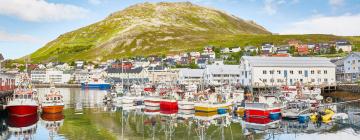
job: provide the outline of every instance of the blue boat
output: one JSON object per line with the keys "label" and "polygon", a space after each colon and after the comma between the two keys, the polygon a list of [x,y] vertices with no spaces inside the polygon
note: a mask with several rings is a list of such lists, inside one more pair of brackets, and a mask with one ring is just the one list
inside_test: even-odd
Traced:
{"label": "blue boat", "polygon": [[308,122],[310,118],[308,114],[302,114],[304,115],[299,115],[298,119],[299,123],[304,123]]}
{"label": "blue boat", "polygon": [[272,112],[269,114],[269,118],[272,120],[279,120],[281,116],[280,112]]}
{"label": "blue boat", "polygon": [[111,88],[111,84],[108,83],[101,79],[91,78],[93,79],[89,82],[87,82],[81,83],[81,87],[85,89],[87,88],[92,89],[97,89],[106,90]]}
{"label": "blue boat", "polygon": [[227,113],[227,109],[225,108],[218,108],[217,111],[217,113],[221,115],[222,114],[226,114]]}

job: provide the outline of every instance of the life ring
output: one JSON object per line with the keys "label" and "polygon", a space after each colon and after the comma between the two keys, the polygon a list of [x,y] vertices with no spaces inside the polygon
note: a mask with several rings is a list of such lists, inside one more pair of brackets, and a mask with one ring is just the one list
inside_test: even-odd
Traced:
{"label": "life ring", "polygon": [[328,97],[324,100],[328,103],[332,103],[333,101],[334,100],[330,97]]}

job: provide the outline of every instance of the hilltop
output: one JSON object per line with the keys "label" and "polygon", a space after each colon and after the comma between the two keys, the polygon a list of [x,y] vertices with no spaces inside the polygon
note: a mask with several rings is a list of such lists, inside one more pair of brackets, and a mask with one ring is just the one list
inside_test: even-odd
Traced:
{"label": "hilltop", "polygon": [[173,54],[190,50],[196,50],[206,45],[211,41],[228,36],[243,34],[251,35],[260,34],[272,34],[261,26],[252,21],[247,21],[221,11],[199,6],[188,2],[179,2],[175,3],[161,2],[159,3],[144,3],[133,5],[123,10],[111,14],[103,20],[79,29],[61,35],[30,55],[32,62],[46,62],[58,60],[67,62],[79,59],[88,60],[102,60],[140,55],[145,55]]}

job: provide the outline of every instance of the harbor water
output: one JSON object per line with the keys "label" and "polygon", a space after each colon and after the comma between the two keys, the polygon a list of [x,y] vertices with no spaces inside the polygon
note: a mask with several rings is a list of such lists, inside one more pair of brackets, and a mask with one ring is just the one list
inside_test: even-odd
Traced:
{"label": "harbor water", "polygon": [[[50,139],[61,140],[108,140],[116,139],[133,140],[173,140],[177,139],[184,140],[215,140],[222,139],[226,140],[257,139],[292,140],[316,140],[320,139],[333,140],[337,139],[350,140],[356,140],[360,138],[360,102],[337,105],[337,112],[343,112],[349,114],[349,119],[340,121],[334,121],[330,123],[313,123],[308,121],[288,120],[274,120],[259,118],[252,120],[244,119],[238,115],[226,113],[219,115],[215,115],[192,113],[189,114],[180,112],[146,112],[144,108],[140,106],[134,107],[126,107],[119,105],[102,103],[107,91],[103,90],[85,90],[78,88],[58,88],[64,96],[65,107],[63,113],[55,114],[42,114],[40,113],[36,116],[27,118],[21,121],[7,115],[5,111],[1,114],[0,135],[1,140],[31,139],[42,140]],[[354,94],[343,92],[339,92],[324,95],[332,97],[336,101],[344,101],[354,98]],[[42,96],[50,90],[46,88],[40,88],[38,90],[40,101]]]}

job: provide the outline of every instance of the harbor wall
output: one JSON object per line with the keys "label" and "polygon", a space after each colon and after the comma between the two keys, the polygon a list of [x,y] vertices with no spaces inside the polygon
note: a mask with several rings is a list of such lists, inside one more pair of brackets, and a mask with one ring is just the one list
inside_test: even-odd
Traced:
{"label": "harbor wall", "polygon": [[[81,84],[54,84],[55,87],[60,88],[81,88]],[[52,85],[50,84],[34,84],[32,85],[36,88],[48,88]]]}

